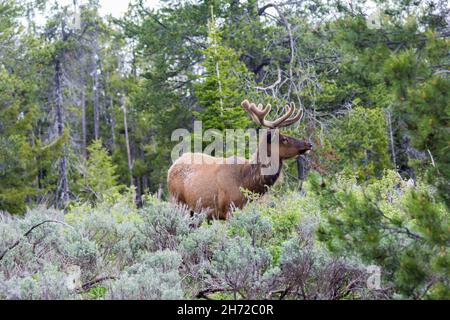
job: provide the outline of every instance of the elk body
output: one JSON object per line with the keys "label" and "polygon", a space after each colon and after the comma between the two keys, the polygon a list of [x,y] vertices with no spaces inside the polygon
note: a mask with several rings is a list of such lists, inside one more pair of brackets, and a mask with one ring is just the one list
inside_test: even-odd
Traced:
{"label": "elk body", "polygon": [[[275,134],[269,129],[266,142],[260,141],[256,152],[250,160],[236,157],[222,158],[212,157],[208,155],[199,153],[185,153],[169,168],[167,180],[170,196],[179,203],[187,205],[193,211],[205,210],[210,218],[227,220],[233,207],[241,208],[248,202],[241,190],[245,189],[262,196],[276,181],[280,174],[283,161],[297,156],[306,152],[312,148],[309,142],[280,134]],[[270,129],[274,129],[287,126],[301,120],[303,116],[303,109],[295,115],[295,108],[293,104],[287,106],[287,112],[275,121],[269,121],[264,118],[271,111],[271,106],[256,105],[245,100],[242,105],[256,123]],[[273,139],[278,139],[278,151],[279,163],[278,170],[271,174],[263,174],[261,163],[258,156],[262,148],[267,148],[266,153],[270,158],[271,143],[275,143]]]}

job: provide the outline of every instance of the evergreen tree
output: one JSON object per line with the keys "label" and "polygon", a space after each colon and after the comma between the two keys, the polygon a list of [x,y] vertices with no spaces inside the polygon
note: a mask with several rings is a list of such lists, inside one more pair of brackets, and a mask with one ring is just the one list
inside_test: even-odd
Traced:
{"label": "evergreen tree", "polygon": [[435,193],[426,185],[422,185],[418,188],[412,188],[394,172],[388,170],[383,178],[362,186],[357,185],[354,180],[340,176],[335,180],[330,179],[320,180],[315,174],[311,180],[314,191],[319,200],[324,219],[318,231],[319,239],[328,245],[329,249],[340,255],[355,255],[363,259],[365,263],[380,266],[383,278],[383,287],[391,287],[401,298],[426,299],[450,299],[450,285],[448,275],[450,271],[450,255],[448,248],[450,243],[448,211],[443,203],[436,200]]}
{"label": "evergreen tree", "polygon": [[94,203],[106,199],[114,199],[115,194],[117,194],[121,187],[117,183],[118,177],[116,173],[117,167],[113,163],[112,159],[107,150],[103,146],[101,140],[94,140],[88,148],[88,154],[89,156],[86,162],[85,167],[82,171],[82,175],[79,182],[83,195],[83,199],[88,200]]}
{"label": "evergreen tree", "polygon": [[[44,141],[41,133],[38,128],[42,124],[43,112],[40,105],[45,98],[46,88],[40,77],[46,72],[40,68],[49,50],[42,43],[33,38],[33,35],[26,33],[19,21],[20,15],[24,13],[24,8],[13,1],[1,1],[0,6],[1,21],[0,26],[0,102],[0,209],[12,213],[23,213],[26,206],[38,202],[48,192],[51,181],[52,163],[59,154],[61,147],[61,140]],[[48,173],[46,178],[44,172]]]}
{"label": "evergreen tree", "polygon": [[338,171],[342,170],[350,175],[356,175],[360,181],[364,181],[382,176],[384,170],[391,168],[391,164],[388,145],[388,131],[385,116],[381,109],[366,109],[362,107],[357,107],[352,110],[344,117],[335,122],[334,128],[330,130],[328,138],[329,145],[323,147],[319,152],[323,153],[330,152],[334,154],[333,160],[326,164]]}
{"label": "evergreen tree", "polygon": [[212,17],[209,24],[208,46],[203,52],[205,56],[205,61],[201,64],[205,68],[205,72],[200,81],[195,87],[199,105],[204,109],[200,112],[193,113],[203,122],[203,128],[206,129],[214,128],[220,130],[236,128],[246,128],[250,123],[246,114],[240,105],[245,96],[245,92],[242,90],[245,86],[244,82],[248,76],[248,72],[244,64],[240,62],[237,54],[233,49],[223,46],[221,42],[221,33],[218,28],[217,23],[212,12]]}

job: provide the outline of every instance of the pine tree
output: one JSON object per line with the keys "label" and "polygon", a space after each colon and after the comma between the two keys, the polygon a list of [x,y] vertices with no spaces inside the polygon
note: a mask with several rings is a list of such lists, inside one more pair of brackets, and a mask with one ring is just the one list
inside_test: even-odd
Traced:
{"label": "pine tree", "polygon": [[114,198],[114,194],[117,194],[122,187],[118,185],[116,172],[117,168],[108,152],[102,145],[102,140],[94,140],[88,148],[88,154],[89,156],[79,181],[78,182],[81,186],[83,198],[92,202],[103,201],[101,200]]}
{"label": "pine tree", "polygon": [[212,12],[209,24],[208,46],[203,52],[205,56],[205,60],[202,65],[206,69],[200,81],[195,87],[199,105],[204,109],[200,112],[195,112],[195,114],[203,123],[204,130],[212,128],[220,130],[238,128],[245,128],[249,126],[250,122],[247,115],[240,105],[245,96],[245,92],[243,90],[245,81],[248,76],[248,72],[244,64],[239,61],[239,56],[233,49],[223,46],[221,42],[221,34],[216,21]]}
{"label": "pine tree", "polygon": [[442,202],[437,201],[433,189],[421,184],[420,188],[412,188],[393,171],[387,171],[383,178],[362,186],[356,184],[354,180],[338,176],[336,180],[332,179],[320,180],[314,175],[311,179],[313,189],[320,204],[323,220],[318,231],[319,239],[328,245],[329,249],[340,255],[350,256],[355,255],[368,264],[373,264],[381,267],[384,287],[389,287],[402,298],[424,299],[450,299],[450,284],[448,276],[450,269],[450,254],[448,250],[450,242],[448,212]]}
{"label": "pine tree", "polygon": [[41,74],[46,72],[39,68],[43,57],[47,52],[40,42],[35,40],[31,35],[24,32],[18,18],[24,12],[22,7],[13,1],[2,1],[0,5],[0,13],[1,17],[0,26],[0,84],[0,211],[4,210],[10,213],[24,213],[27,205],[31,205],[47,192],[47,183],[41,174],[46,171],[51,172],[52,161],[58,156],[61,145],[58,140],[45,144],[37,129],[43,114],[39,104],[45,95],[45,85],[40,79]]}
{"label": "pine tree", "polygon": [[346,172],[350,175],[356,175],[359,181],[364,181],[382,176],[384,170],[392,167],[389,153],[388,142],[388,135],[387,122],[383,110],[378,108],[372,109],[366,109],[362,107],[357,107],[352,110],[344,117],[335,122],[334,128],[330,130],[328,137],[328,145],[318,152],[331,152],[335,154],[335,158],[328,164],[333,170],[338,171],[342,170]]}

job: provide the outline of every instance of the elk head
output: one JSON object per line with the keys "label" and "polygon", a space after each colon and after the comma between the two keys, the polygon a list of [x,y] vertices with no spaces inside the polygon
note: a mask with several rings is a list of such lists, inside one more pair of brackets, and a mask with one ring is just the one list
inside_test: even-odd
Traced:
{"label": "elk head", "polygon": [[271,110],[271,106],[269,103],[265,108],[261,103],[257,106],[253,103],[249,103],[246,99],[242,103],[242,107],[247,111],[255,123],[270,129],[267,135],[267,141],[268,153],[270,153],[270,145],[276,137],[278,137],[279,155],[281,159],[287,159],[295,157],[305,153],[312,149],[312,146],[310,142],[305,140],[301,140],[288,136],[280,134],[274,134],[272,129],[276,129],[289,126],[301,120],[304,114],[303,109],[300,109],[296,114],[296,108],[294,103],[286,104],[286,111],[282,116],[275,120],[271,121],[266,119],[266,117]]}

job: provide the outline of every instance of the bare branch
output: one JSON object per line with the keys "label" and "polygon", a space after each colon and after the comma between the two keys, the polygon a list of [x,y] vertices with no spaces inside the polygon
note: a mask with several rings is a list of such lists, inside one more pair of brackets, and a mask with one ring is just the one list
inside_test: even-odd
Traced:
{"label": "bare branch", "polygon": [[81,288],[80,292],[84,292],[87,291],[96,285],[102,282],[110,280],[115,280],[118,278],[114,276],[106,276],[104,277],[97,278],[82,285]]}
{"label": "bare branch", "polygon": [[0,261],[3,259],[7,252],[11,251],[13,249],[20,244],[20,242],[30,234],[31,234],[32,231],[42,225],[48,223],[55,223],[60,224],[73,229],[73,227],[63,222],[56,220],[46,220],[37,224],[32,227],[24,234],[22,238],[19,239],[3,252],[0,256]]}

